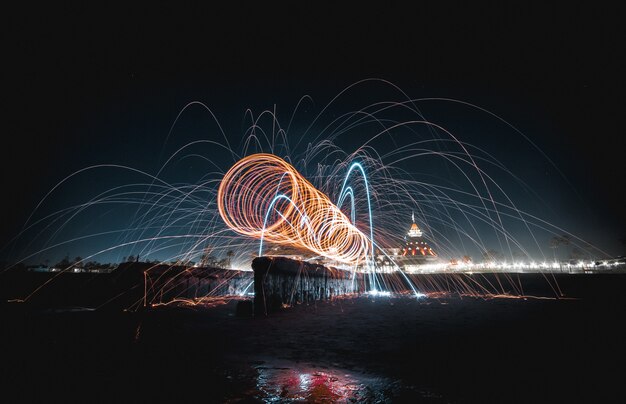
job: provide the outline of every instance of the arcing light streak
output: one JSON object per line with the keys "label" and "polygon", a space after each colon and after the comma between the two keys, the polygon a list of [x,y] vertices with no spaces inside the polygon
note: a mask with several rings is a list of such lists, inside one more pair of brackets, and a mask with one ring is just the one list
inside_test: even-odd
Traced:
{"label": "arcing light streak", "polygon": [[372,212],[371,207],[371,201],[369,191],[369,186],[367,182],[367,178],[364,169],[361,164],[357,163],[353,163],[347,173],[344,180],[338,203],[338,207],[341,207],[345,198],[349,194],[351,197],[352,207],[351,211],[353,224],[354,222],[354,214],[355,216],[354,207],[354,190],[350,187],[345,188],[349,178],[354,169],[358,168],[362,175],[365,186],[366,194],[366,198],[368,206],[368,213],[370,232],[371,247],[370,254],[371,252],[372,262],[374,259],[374,253],[373,242],[374,238],[373,233]]}
{"label": "arcing light streak", "polygon": [[233,230],[241,234],[274,243],[304,248],[331,259],[348,264],[357,264],[364,261],[370,251],[370,239],[352,224],[349,218],[321,192],[302,176],[293,166],[276,156],[269,154],[253,154],[237,162],[226,174],[220,183],[217,198],[219,212],[225,223]]}

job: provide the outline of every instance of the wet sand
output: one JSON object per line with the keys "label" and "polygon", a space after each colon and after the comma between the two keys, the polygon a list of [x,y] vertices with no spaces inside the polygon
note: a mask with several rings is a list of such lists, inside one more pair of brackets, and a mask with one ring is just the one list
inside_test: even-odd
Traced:
{"label": "wet sand", "polygon": [[624,382],[626,352],[622,327],[626,297],[614,293],[626,284],[626,276],[602,279],[613,293],[604,297],[596,283],[594,294],[578,300],[443,298],[414,298],[362,297],[293,307],[262,318],[240,318],[235,316],[236,301],[211,308],[161,308],[142,313],[91,311],[69,311],[31,310],[25,305],[4,305],[1,310],[3,320],[2,343],[3,354],[2,391],[8,402],[45,401],[61,398],[67,401],[109,402],[114,401],[237,402],[420,402],[428,403],[517,402],[625,402]]}

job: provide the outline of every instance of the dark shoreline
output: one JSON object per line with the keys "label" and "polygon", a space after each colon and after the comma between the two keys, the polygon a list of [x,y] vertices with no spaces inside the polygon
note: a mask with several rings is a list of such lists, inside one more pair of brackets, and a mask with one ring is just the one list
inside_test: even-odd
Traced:
{"label": "dark shoreline", "polygon": [[[279,384],[291,379],[276,373],[287,372],[308,377],[321,374],[349,375],[365,386],[358,401],[445,403],[502,402],[622,402],[626,395],[622,388],[626,352],[621,331],[626,305],[626,275],[569,275],[558,280],[562,288],[578,294],[579,299],[527,299],[456,297],[427,299],[372,297],[349,298],[292,307],[266,317],[244,318],[235,317],[236,301],[210,308],[186,308],[164,307],[137,313],[113,310],[58,311],[21,304],[1,304],[3,361],[2,390],[9,403],[57,400],[98,402],[157,401],[261,402],[276,393],[267,387],[268,379],[276,376]],[[332,397],[349,402],[350,397]]]}
{"label": "dark shoreline", "polygon": [[[252,271],[238,271],[213,268],[196,268],[157,266],[147,263],[125,263],[111,273],[72,273],[0,272],[0,304],[23,299],[35,291],[27,303],[38,308],[65,307],[106,308],[112,310],[139,310],[144,300],[144,290],[148,291],[147,303],[159,301],[159,297],[165,302],[175,297],[192,298],[205,295],[222,296],[244,289],[254,291],[249,285],[254,277]],[[467,294],[464,285],[481,294],[499,294],[526,295],[542,297],[599,298],[606,299],[621,292],[621,279],[626,277],[626,273],[618,270],[594,273],[581,273],[535,272],[515,273],[497,272],[407,274],[419,292],[428,293],[440,291]],[[396,273],[380,275],[391,279],[393,284],[409,291],[409,287],[405,279]],[[163,284],[168,285],[169,290],[166,296],[157,296]],[[144,272],[150,270],[151,278],[144,277]],[[150,285],[143,285],[146,278]]]}

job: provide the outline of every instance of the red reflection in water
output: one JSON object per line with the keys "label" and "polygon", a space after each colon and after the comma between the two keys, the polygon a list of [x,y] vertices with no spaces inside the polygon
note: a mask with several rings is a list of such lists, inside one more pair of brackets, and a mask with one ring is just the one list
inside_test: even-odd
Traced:
{"label": "red reflection in water", "polygon": [[303,401],[315,403],[327,402],[352,402],[363,397],[365,386],[354,379],[351,375],[330,371],[320,371],[312,369],[270,368],[258,368],[259,374],[257,387],[267,401]]}

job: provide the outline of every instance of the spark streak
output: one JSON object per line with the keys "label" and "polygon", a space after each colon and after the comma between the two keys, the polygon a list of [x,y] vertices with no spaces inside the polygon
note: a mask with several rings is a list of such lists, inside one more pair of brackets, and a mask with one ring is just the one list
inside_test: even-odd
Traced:
{"label": "spark streak", "polygon": [[253,154],[240,160],[225,175],[220,185],[217,198],[219,213],[226,224],[233,230],[246,236],[279,244],[308,249],[319,255],[344,263],[355,265],[365,260],[371,250],[371,242],[327,196],[318,190],[292,166],[280,158],[270,154]]}

